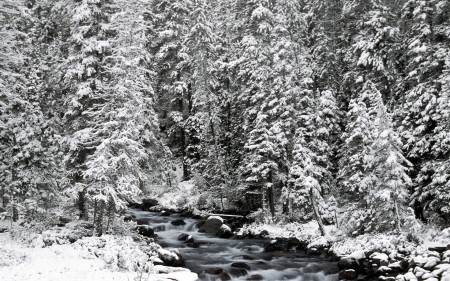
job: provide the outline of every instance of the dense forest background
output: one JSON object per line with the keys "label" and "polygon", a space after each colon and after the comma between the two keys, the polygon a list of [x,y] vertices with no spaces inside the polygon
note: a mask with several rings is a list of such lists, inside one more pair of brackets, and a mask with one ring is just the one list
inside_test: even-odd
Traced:
{"label": "dense forest background", "polygon": [[177,186],[177,169],[182,171],[183,180],[193,180],[198,191],[235,204],[241,211],[262,209],[262,214],[272,219],[290,221],[315,219],[321,224],[337,224],[351,235],[400,229],[416,219],[443,226],[450,224],[450,1],[444,0],[191,0],[1,0],[0,8],[0,211],[16,220],[24,213],[31,220],[45,216],[47,208],[69,201],[79,210],[81,220],[95,217],[100,227],[108,219],[153,186]]}

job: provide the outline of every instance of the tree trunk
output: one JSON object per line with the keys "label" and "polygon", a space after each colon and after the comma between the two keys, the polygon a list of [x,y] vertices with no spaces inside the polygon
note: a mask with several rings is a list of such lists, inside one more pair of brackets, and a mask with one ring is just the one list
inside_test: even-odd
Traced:
{"label": "tree trunk", "polygon": [[275,214],[274,199],[274,192],[272,176],[272,171],[270,171],[268,177],[268,181],[270,185],[269,188],[269,203],[270,211],[273,219]]}
{"label": "tree trunk", "polygon": [[398,209],[398,205],[395,199],[394,198],[394,202],[395,218],[395,222],[396,228],[399,232],[400,230],[400,218]]}
{"label": "tree trunk", "polygon": [[17,222],[19,219],[19,211],[16,203],[13,203],[12,206],[12,220],[13,222]]}
{"label": "tree trunk", "polygon": [[311,186],[310,191],[311,205],[312,205],[314,212],[314,213],[316,220],[318,223],[321,234],[321,236],[325,236],[325,229],[321,218],[318,211],[317,206],[316,207],[314,196],[313,189]]}
{"label": "tree trunk", "polygon": [[97,236],[102,236],[103,232],[103,225],[104,207],[105,203],[103,199],[99,199],[97,203],[97,210],[98,208],[96,222],[95,226],[95,231]]}
{"label": "tree trunk", "polygon": [[98,207],[98,203],[97,205],[98,200],[96,199],[94,199],[94,214],[93,223],[95,226],[96,222]]}
{"label": "tree trunk", "polygon": [[80,213],[79,214],[79,219],[81,220],[85,220],[87,221],[89,219],[87,207],[86,189],[82,191],[78,192],[78,205]]}
{"label": "tree trunk", "polygon": [[115,212],[115,204],[113,198],[110,196],[108,199],[107,213],[107,217],[108,221],[107,222],[107,226],[106,228],[107,232],[109,231],[110,227],[113,223]]}

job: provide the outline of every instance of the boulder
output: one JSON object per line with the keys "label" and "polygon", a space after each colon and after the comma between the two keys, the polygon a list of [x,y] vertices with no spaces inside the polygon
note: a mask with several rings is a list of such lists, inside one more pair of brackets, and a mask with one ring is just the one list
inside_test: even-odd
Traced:
{"label": "boulder", "polygon": [[231,264],[231,267],[238,268],[242,268],[247,270],[251,270],[250,266],[246,263],[242,262],[235,262]]}
{"label": "boulder", "polygon": [[209,216],[205,223],[198,231],[204,233],[216,234],[221,228],[221,227],[223,224],[223,219],[217,216]]}
{"label": "boulder", "polygon": [[154,229],[147,225],[138,225],[137,228],[139,234],[146,237],[150,237],[150,238],[154,237]]}
{"label": "boulder", "polygon": [[440,264],[440,259],[435,257],[429,257],[427,262],[426,263],[423,267],[423,268],[427,270],[432,270],[439,262]]}
{"label": "boulder", "polygon": [[194,243],[195,241],[193,237],[194,236],[189,235],[185,242],[186,243]]}
{"label": "boulder", "polygon": [[380,253],[376,252],[371,255],[370,256],[371,260],[372,258],[373,263],[377,264],[379,266],[381,265],[381,261],[388,261],[389,259],[389,257],[384,253]]}
{"label": "boulder", "polygon": [[178,236],[178,240],[182,241],[186,241],[191,235],[185,234],[186,233],[182,233]]}
{"label": "boulder", "polygon": [[383,274],[388,274],[393,272],[393,269],[387,266],[380,266],[377,271]]}
{"label": "boulder", "polygon": [[269,236],[269,232],[266,230],[262,230],[259,235],[259,236],[263,238],[267,238]]}
{"label": "boulder", "polygon": [[179,215],[182,217],[192,217],[193,215],[192,211],[184,211]]}
{"label": "boulder", "polygon": [[358,274],[355,270],[351,269],[346,269],[348,270],[341,270],[339,273],[339,280],[356,280],[358,278]]}
{"label": "boulder", "polygon": [[263,276],[259,274],[254,274],[246,278],[246,280],[253,281],[255,281],[264,280]]}
{"label": "boulder", "polygon": [[432,273],[438,276],[442,275],[442,273],[447,272],[445,271],[450,270],[450,264],[440,264],[438,265],[434,268],[434,269]]}
{"label": "boulder", "polygon": [[149,221],[144,219],[140,219],[136,220],[137,225],[148,225]]}
{"label": "boulder", "polygon": [[436,274],[428,272],[429,273],[424,273],[422,276],[422,280],[429,280],[431,278],[438,278],[438,276]]}
{"label": "boulder", "polygon": [[155,199],[148,198],[144,198],[142,201],[141,208],[143,210],[148,210],[150,208],[158,205],[158,201]]}
{"label": "boulder", "polygon": [[230,274],[233,276],[237,277],[246,276],[248,273],[246,269],[242,268],[230,268],[229,273]]}
{"label": "boulder", "polygon": [[400,261],[395,261],[397,262],[393,262],[388,265],[388,267],[392,269],[394,271],[399,272],[405,269],[402,265]]}
{"label": "boulder", "polygon": [[169,216],[172,214],[170,212],[166,211],[162,211],[160,214],[160,216]]}
{"label": "boulder", "polygon": [[127,215],[123,217],[125,218],[123,220],[126,222],[132,221],[132,219],[133,219],[131,215]]}
{"label": "boulder", "polygon": [[179,219],[177,220],[175,220],[171,222],[172,225],[177,226],[181,226],[186,224],[187,223],[183,220]]}
{"label": "boulder", "polygon": [[428,258],[420,257],[422,256],[418,256],[413,258],[413,262],[415,266],[422,267],[428,262]]}
{"label": "boulder", "polygon": [[195,227],[199,229],[203,227],[205,225],[206,221],[201,221],[197,223],[196,223]]}
{"label": "boulder", "polygon": [[181,267],[185,265],[185,263],[180,254],[179,253],[175,253],[172,251],[171,251],[164,249],[158,249],[157,252],[158,252],[158,256],[164,263],[164,265],[169,266],[177,267]]}
{"label": "boulder", "polygon": [[218,275],[222,273],[223,273],[223,269],[219,267],[215,267],[211,268],[208,268],[204,270],[205,273],[213,275]]}
{"label": "boulder", "polygon": [[230,275],[225,272],[222,273],[217,276],[219,278],[217,279],[215,280],[217,281],[227,281],[231,280],[231,279]]}
{"label": "boulder", "polygon": [[344,257],[339,260],[338,265],[339,270],[351,269],[358,270],[359,268],[359,264],[355,258],[353,257]]}
{"label": "boulder", "polygon": [[232,259],[239,260],[254,260],[253,258],[247,255],[240,255],[238,256],[233,256]]}
{"label": "boulder", "polygon": [[404,279],[407,281],[418,281],[418,278],[411,272],[409,272],[404,275]]}
{"label": "boulder", "polygon": [[233,235],[231,228],[227,225],[223,224],[217,232],[216,235],[216,237],[228,239],[232,237]]}

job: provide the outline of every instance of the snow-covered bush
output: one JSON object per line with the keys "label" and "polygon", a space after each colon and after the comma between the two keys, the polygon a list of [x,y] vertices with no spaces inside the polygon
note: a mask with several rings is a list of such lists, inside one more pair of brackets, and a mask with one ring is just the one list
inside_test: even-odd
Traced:
{"label": "snow-covered bush", "polygon": [[87,258],[95,256],[100,258],[106,262],[110,267],[124,269],[130,271],[139,271],[147,262],[150,256],[157,256],[157,251],[161,247],[153,242],[146,246],[142,246],[142,249],[134,242],[132,238],[128,236],[124,237],[105,235],[101,237],[86,237],[74,243],[74,247],[80,249],[84,250]]}

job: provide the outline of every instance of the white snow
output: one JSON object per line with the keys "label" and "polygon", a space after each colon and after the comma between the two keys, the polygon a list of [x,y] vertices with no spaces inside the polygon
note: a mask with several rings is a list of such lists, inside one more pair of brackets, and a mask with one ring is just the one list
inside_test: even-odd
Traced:
{"label": "white snow", "polygon": [[[0,238],[0,280],[15,281],[97,281],[106,281],[115,280],[119,281],[142,280],[165,281],[171,280],[186,281],[197,281],[197,274],[183,268],[174,268],[163,266],[153,266],[152,262],[147,262],[148,256],[140,250],[130,237],[111,236],[93,237],[84,238],[72,244],[54,244],[48,247],[43,247],[42,236],[37,236],[42,241],[31,244],[26,244],[16,239],[12,239],[10,233],[1,233]],[[149,246],[148,251],[152,252],[157,249],[158,245],[154,244]],[[162,250],[167,254],[177,256],[173,252]]]}

